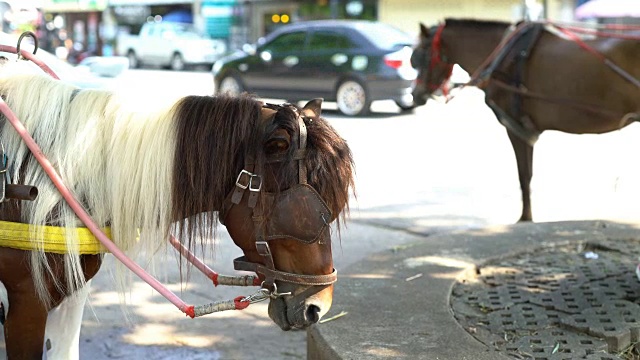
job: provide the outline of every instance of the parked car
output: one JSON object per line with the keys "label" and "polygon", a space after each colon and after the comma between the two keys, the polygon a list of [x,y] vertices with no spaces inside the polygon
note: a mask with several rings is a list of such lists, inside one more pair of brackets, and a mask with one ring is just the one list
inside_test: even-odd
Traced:
{"label": "parked car", "polygon": [[410,58],[415,39],[411,36],[392,26],[381,22],[358,20],[320,20],[291,24],[279,28],[254,45],[248,45],[242,50],[218,60],[212,68],[216,92],[236,94],[245,91],[253,93],[260,97],[283,99],[292,102],[322,97],[327,101],[335,101],[339,110],[344,114],[353,116],[366,114],[370,109],[371,101],[392,99],[404,110],[413,109],[412,86],[417,74],[410,64]]}
{"label": "parked car", "polygon": [[130,68],[137,68],[143,65],[150,65],[168,67],[176,71],[183,70],[189,66],[203,65],[209,67],[218,59],[226,53],[226,45],[223,40],[210,38],[197,32],[192,24],[172,22],[150,22],[144,24],[141,29],[139,35],[120,34],[117,39],[117,48],[118,54],[128,57]]}

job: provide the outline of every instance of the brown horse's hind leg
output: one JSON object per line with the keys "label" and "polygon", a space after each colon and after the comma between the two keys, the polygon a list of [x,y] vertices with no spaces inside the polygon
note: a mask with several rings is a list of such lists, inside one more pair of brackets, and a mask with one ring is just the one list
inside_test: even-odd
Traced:
{"label": "brown horse's hind leg", "polygon": [[522,214],[518,222],[528,221],[532,221],[532,216],[530,194],[530,184],[532,176],[533,147],[511,132],[512,131],[507,130],[515,155],[518,169],[518,174],[522,195]]}

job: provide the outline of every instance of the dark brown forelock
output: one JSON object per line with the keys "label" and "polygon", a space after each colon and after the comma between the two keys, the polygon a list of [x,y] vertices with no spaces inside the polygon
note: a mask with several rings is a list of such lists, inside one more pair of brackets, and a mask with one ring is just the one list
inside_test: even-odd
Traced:
{"label": "dark brown forelock", "polygon": [[307,151],[306,164],[308,172],[308,181],[319,193],[331,210],[339,225],[340,217],[343,221],[349,212],[349,197],[351,192],[355,197],[354,164],[352,154],[348,144],[323,117],[310,117],[305,120],[307,131]]}
{"label": "dark brown forelock", "polygon": [[[348,212],[348,202],[350,191],[354,190],[353,170],[354,166],[351,152],[345,140],[339,136],[335,130],[323,117],[303,117],[307,128],[307,155],[305,161],[308,172],[308,183],[316,189],[330,208],[334,216],[341,214],[346,216]],[[289,134],[293,142],[299,129],[297,114],[290,106],[279,107],[272,123],[267,126],[263,143],[267,141],[277,129],[285,129]],[[282,172],[277,177],[283,183],[289,186],[298,183],[298,166],[284,166],[277,169]],[[293,144],[289,149],[289,158],[287,162],[294,164],[293,155],[298,146]],[[302,110],[298,109],[298,113]]]}
{"label": "dark brown forelock", "polygon": [[308,143],[312,144],[307,161],[309,172],[309,181],[327,202],[335,218],[341,213],[343,221],[349,212],[349,197],[351,192],[355,197],[355,182],[354,177],[355,167],[351,151],[346,142],[324,118],[318,118],[309,126]]}
{"label": "dark brown forelock", "polygon": [[199,235],[203,241],[214,236],[217,222],[217,210],[221,209],[224,200],[244,165],[244,156],[247,151],[251,152],[250,147],[257,147],[259,142],[255,141],[258,137],[261,103],[250,96],[231,97],[223,95],[215,97],[207,96],[189,96],[182,99],[176,104],[175,115],[177,144],[176,148],[171,200],[173,219],[179,222],[178,234],[182,237],[188,236],[187,245],[191,250],[193,240]]}

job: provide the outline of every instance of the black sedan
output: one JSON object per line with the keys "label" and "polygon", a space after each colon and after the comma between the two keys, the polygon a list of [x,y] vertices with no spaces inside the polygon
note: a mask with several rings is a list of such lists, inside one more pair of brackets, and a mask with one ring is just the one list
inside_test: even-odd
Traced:
{"label": "black sedan", "polygon": [[409,61],[414,40],[411,36],[390,25],[374,21],[322,20],[296,23],[278,28],[255,45],[218,60],[212,68],[216,92],[237,94],[246,91],[263,98],[275,98],[295,102],[321,97],[328,101],[335,101],[339,110],[346,115],[364,115],[369,111],[372,100],[394,100],[402,110],[413,109],[412,86],[416,73]]}

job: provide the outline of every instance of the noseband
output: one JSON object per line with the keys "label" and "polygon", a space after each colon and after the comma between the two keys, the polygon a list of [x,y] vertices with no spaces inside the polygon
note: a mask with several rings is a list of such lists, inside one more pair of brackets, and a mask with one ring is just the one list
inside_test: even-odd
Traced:
{"label": "noseband", "polygon": [[[308,275],[285,272],[276,269],[269,243],[272,240],[285,238],[300,241],[306,244],[318,243],[322,244],[329,240],[329,223],[332,218],[331,211],[319,194],[307,181],[307,169],[304,161],[306,157],[307,129],[304,121],[306,117],[300,114],[296,108],[291,105],[279,105],[267,104],[262,107],[277,110],[286,106],[296,113],[299,129],[292,142],[296,145],[291,158],[298,162],[298,183],[281,192],[272,193],[262,189],[262,174],[256,173],[254,157],[245,155],[245,164],[238,176],[234,187],[227,197],[219,218],[223,225],[231,208],[241,202],[244,196],[248,192],[247,204],[252,210],[252,218],[254,225],[256,250],[263,260],[263,264],[250,262],[243,256],[234,260],[234,268],[237,270],[252,271],[265,277],[262,287],[270,291],[272,297],[289,294],[278,294],[275,280],[306,286],[323,286],[333,284],[337,279],[337,273],[335,269],[329,275]],[[267,157],[266,163],[284,162],[288,158],[280,154]],[[264,209],[270,209],[269,214],[265,216]],[[259,205],[260,198],[263,203]]]}

